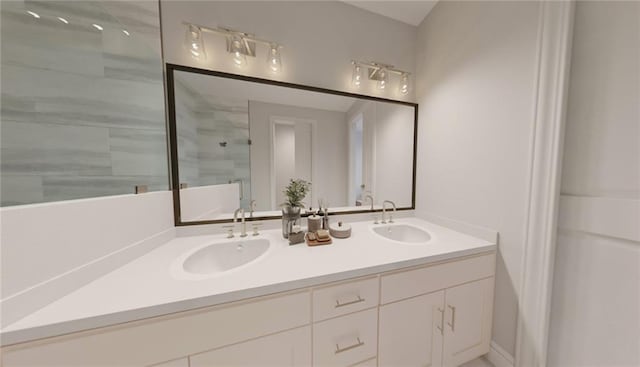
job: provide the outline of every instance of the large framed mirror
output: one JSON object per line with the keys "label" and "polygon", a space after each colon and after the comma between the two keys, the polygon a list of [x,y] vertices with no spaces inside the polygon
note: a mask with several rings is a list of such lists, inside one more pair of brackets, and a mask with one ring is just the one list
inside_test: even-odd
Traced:
{"label": "large framed mirror", "polygon": [[347,214],[381,210],[384,200],[392,201],[398,210],[415,209],[415,160],[418,104],[238,75],[167,64],[167,78],[172,184],[176,225],[208,224],[232,221],[235,209],[244,208],[248,220],[276,219],[282,216],[280,205],[285,201],[284,190],[291,179],[302,179],[311,183],[311,190],[304,200],[306,208],[318,208],[320,202],[329,208],[329,214]]}

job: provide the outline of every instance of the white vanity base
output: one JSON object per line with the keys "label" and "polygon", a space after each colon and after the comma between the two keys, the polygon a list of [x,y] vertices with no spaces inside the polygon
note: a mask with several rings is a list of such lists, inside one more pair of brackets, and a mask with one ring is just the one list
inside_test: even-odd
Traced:
{"label": "white vanity base", "polygon": [[[434,239],[430,244],[408,245],[385,242],[374,236],[369,223],[353,223],[356,236],[320,250],[306,247],[277,247],[259,262],[227,277],[219,277],[203,281],[169,280],[168,264],[175,255],[220,236],[179,238],[57,302],[14,325],[12,331],[3,330],[3,336],[23,337],[68,329],[72,334],[19,342],[3,348],[3,367],[24,366],[201,366],[224,365],[249,366],[366,366],[435,365],[456,366],[489,352],[490,347],[495,263],[495,245],[413,218],[402,220],[427,229]],[[175,301],[106,313],[90,313],[118,305],[124,308],[141,301],[148,295]],[[123,297],[98,307],[99,299],[85,298],[102,290],[104,297]],[[88,317],[47,324],[54,317],[72,317],[83,311]],[[112,289],[104,285],[115,286],[117,278],[124,289]],[[61,313],[63,309],[72,305],[77,309]],[[235,286],[233,293],[220,291]],[[283,266],[294,259],[289,269]],[[180,297],[190,292],[191,298]],[[247,287],[249,283],[262,286]]]}

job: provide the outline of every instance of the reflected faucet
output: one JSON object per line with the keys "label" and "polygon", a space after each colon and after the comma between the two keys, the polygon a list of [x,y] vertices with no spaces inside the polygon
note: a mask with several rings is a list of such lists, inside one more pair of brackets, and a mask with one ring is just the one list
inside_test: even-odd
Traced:
{"label": "reflected faucet", "polygon": [[[382,209],[383,213],[382,214],[382,219],[381,223],[384,224],[385,224],[388,222],[385,221],[386,205],[384,205],[388,203],[392,205],[393,211],[395,214],[396,210],[396,206],[394,202],[389,200],[385,200],[384,202],[383,200]],[[391,214],[389,214],[389,218],[388,223],[389,223],[394,223]]]}
{"label": "reflected faucet", "polygon": [[241,232],[240,237],[245,237],[247,236],[246,227],[245,216],[245,212],[244,208],[239,208],[234,211],[234,220],[233,218],[234,225],[237,221],[239,211],[241,214]]}
{"label": "reflected faucet", "polygon": [[253,214],[255,210],[256,206],[256,200],[254,199],[250,201],[250,218],[253,218]]}
{"label": "reflected faucet", "polygon": [[374,200],[372,196],[368,194],[365,197],[365,202],[368,198],[370,201],[371,205],[370,210],[373,211],[374,209]]}

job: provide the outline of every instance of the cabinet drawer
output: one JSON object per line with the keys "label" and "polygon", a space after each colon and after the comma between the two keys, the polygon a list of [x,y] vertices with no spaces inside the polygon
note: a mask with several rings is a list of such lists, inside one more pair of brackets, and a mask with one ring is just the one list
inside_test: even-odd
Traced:
{"label": "cabinet drawer", "polygon": [[377,352],[377,309],[371,309],[314,324],[313,337],[313,366],[350,366],[359,362],[375,357]]}
{"label": "cabinet drawer", "polygon": [[404,299],[458,285],[467,282],[492,276],[495,274],[495,252],[490,254],[478,256],[456,261],[449,262],[382,276],[381,281],[381,304],[385,304],[399,300]]}
{"label": "cabinet drawer", "polygon": [[379,290],[378,281],[378,277],[346,283],[339,284],[313,290],[313,321],[319,321],[376,306],[378,303],[378,294]]}
{"label": "cabinet drawer", "polygon": [[310,293],[306,291],[286,295],[272,296],[199,310],[136,322],[125,326],[121,325],[54,338],[43,342],[15,346],[2,354],[3,367],[30,366],[63,366],[67,367],[80,366],[147,366],[162,361],[170,360],[292,328],[302,326],[310,322]]}
{"label": "cabinet drawer", "polygon": [[273,366],[304,367],[311,366],[311,326],[303,327],[256,339],[191,356],[189,367],[233,366],[238,367]]}

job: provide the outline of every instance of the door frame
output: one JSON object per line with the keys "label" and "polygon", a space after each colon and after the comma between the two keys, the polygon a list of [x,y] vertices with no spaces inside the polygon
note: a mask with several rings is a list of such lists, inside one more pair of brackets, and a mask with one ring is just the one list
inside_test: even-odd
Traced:
{"label": "door frame", "polygon": [[515,361],[515,366],[527,367],[532,366],[542,367],[546,366],[554,264],[556,248],[557,218],[559,199],[569,74],[575,5],[574,0],[568,1],[541,1],[538,32],[536,83],[534,94],[533,128],[530,148],[529,183],[525,222],[524,250],[522,258],[522,278],[520,286]]}

